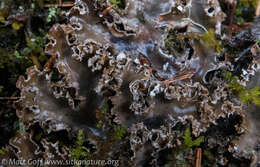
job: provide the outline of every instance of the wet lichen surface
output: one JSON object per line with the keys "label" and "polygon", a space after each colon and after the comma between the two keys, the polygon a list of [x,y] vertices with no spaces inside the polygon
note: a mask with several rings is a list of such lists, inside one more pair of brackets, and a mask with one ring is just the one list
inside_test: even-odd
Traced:
{"label": "wet lichen surface", "polygon": [[[77,0],[72,8],[66,12],[67,23],[53,25],[46,36],[48,43],[45,47],[45,53],[51,57],[43,67],[33,66],[27,68],[26,76],[20,76],[15,85],[20,91],[20,98],[14,104],[7,117],[14,117],[21,123],[17,127],[19,133],[14,134],[5,130],[11,140],[1,139],[0,159],[18,159],[27,160],[32,159],[55,160],[119,160],[114,164],[109,164],[105,166],[138,166],[193,167],[208,166],[247,167],[251,166],[256,167],[260,165],[259,106],[260,102],[259,62],[260,46],[260,17],[255,17],[253,23],[236,34],[227,34],[222,26],[226,19],[227,15],[224,11],[222,1],[213,0]],[[0,118],[4,121],[8,118]],[[18,118],[15,117],[14,109]],[[95,164],[91,166],[101,166]]]}

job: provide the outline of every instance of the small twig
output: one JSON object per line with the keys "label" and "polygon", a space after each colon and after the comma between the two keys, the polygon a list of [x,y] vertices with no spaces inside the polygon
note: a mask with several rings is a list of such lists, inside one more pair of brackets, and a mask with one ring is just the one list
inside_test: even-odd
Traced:
{"label": "small twig", "polygon": [[63,7],[63,8],[67,7],[71,7],[75,4],[73,3],[63,3],[62,5],[56,4],[45,4],[44,7],[49,8],[54,8]]}
{"label": "small twig", "polygon": [[35,66],[36,64],[36,67],[40,70],[42,70],[42,67],[39,61],[38,62],[38,58],[35,56],[33,55],[29,57],[32,61]]}
{"label": "small twig", "polygon": [[114,5],[112,5],[108,7],[102,11],[102,13],[103,15],[107,15],[110,10],[114,8]]}
{"label": "small twig", "polygon": [[56,55],[55,55],[51,56],[51,58],[46,62],[48,63],[46,63],[44,68],[47,68],[48,70],[51,69],[51,68],[53,65],[56,58]]}
{"label": "small twig", "polygon": [[255,14],[256,14],[257,17],[260,13],[260,1],[258,1],[258,2]]}
{"label": "small twig", "polygon": [[190,71],[192,72],[188,72],[184,74],[178,74],[176,75],[172,78],[171,79],[162,81],[161,84],[170,84],[170,83],[182,80],[191,78],[195,73],[194,71]]}
{"label": "small twig", "polygon": [[195,167],[201,167],[202,151],[201,148],[198,148],[194,151],[196,151],[196,158]]}
{"label": "small twig", "polygon": [[47,8],[54,7],[52,8],[63,7],[72,7],[74,4],[75,3],[71,1],[69,2],[62,2],[62,0],[59,0],[59,2],[55,4],[46,4],[43,6]]}
{"label": "small twig", "polygon": [[232,26],[233,22],[233,16],[235,12],[237,4],[236,0],[235,2],[234,0],[233,3],[231,5],[232,9],[231,7],[231,12],[229,18],[229,26]]}

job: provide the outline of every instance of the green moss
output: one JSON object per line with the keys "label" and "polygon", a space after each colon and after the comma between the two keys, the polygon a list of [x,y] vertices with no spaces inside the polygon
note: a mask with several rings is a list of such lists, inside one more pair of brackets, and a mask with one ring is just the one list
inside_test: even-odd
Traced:
{"label": "green moss", "polygon": [[[73,159],[78,160],[87,160],[88,158],[88,152],[87,154],[88,149],[84,146],[83,145],[84,135],[83,130],[79,130],[77,136],[76,147],[74,148],[70,148],[71,156]],[[78,167],[81,165],[75,165]]]}
{"label": "green moss", "polygon": [[183,158],[183,152],[181,152],[176,155],[176,159],[174,163],[171,164],[171,166],[184,167],[191,167],[185,158]]}
{"label": "green moss", "polygon": [[4,16],[0,15],[0,23],[5,23],[5,19]]}
{"label": "green moss", "polygon": [[26,132],[25,127],[25,125],[23,124],[24,123],[19,121],[18,124],[18,131],[17,132],[21,134],[24,134]]}
{"label": "green moss", "polygon": [[38,60],[39,60],[41,64],[44,64],[48,59],[44,51],[44,48],[46,44],[46,37],[45,39],[44,34],[38,36],[33,34],[33,35],[29,36],[31,37],[26,38],[26,47],[20,50],[20,52],[19,52],[16,50],[14,54],[16,58],[25,58],[32,55],[38,56]]}
{"label": "green moss", "polygon": [[203,35],[199,36],[199,37],[203,42],[205,44],[211,48],[217,50],[215,51],[220,52],[222,51],[222,47],[220,43],[220,41],[218,41],[215,37],[215,33],[213,29],[209,29],[208,32]]}
{"label": "green moss", "polygon": [[181,148],[177,147],[176,147],[172,149],[171,148],[170,152],[165,155],[164,155],[163,159],[164,157],[166,161],[165,167],[167,166],[168,167],[189,167],[193,166],[187,161],[189,160],[185,158],[185,154],[190,151],[182,147]]}
{"label": "green moss", "polygon": [[247,89],[239,93],[239,96],[242,102],[247,104],[254,103],[256,105],[260,106],[260,87],[257,86],[251,89]]}
{"label": "green moss", "polygon": [[0,85],[0,93],[1,93],[4,87]]}
{"label": "green moss", "polygon": [[257,6],[258,0],[238,0],[237,3],[238,6],[243,6],[247,8],[250,8],[248,7],[253,6],[255,9]]}
{"label": "green moss", "polygon": [[35,140],[39,142],[41,139],[43,135],[43,133],[41,132],[39,133],[35,136]]}
{"label": "green moss", "polygon": [[13,22],[12,24],[12,28],[17,31],[24,25],[18,22]]}
{"label": "green moss", "polygon": [[[60,9],[52,9],[44,7],[43,6],[48,3],[56,3],[58,0],[31,0],[28,4],[28,1],[22,0],[1,0],[0,3],[0,71],[0,75],[5,79],[1,81],[0,86],[1,84],[3,90],[0,92],[0,96],[10,96],[17,90],[16,85],[17,78],[21,75],[25,75],[26,68],[34,64],[38,67],[42,67],[46,62],[48,60],[48,56],[45,54],[44,50],[46,43],[45,36],[49,29],[54,23],[59,21],[63,19],[60,15]],[[18,12],[22,19],[25,15],[26,20],[20,19],[19,20],[13,19],[7,19],[11,16],[16,16]],[[51,22],[47,22],[47,18],[49,18]]]}
{"label": "green moss", "polygon": [[60,11],[60,9],[58,8],[49,8],[48,17],[47,15],[46,22],[48,23],[56,19],[54,18],[57,18],[57,16]]}
{"label": "green moss", "polygon": [[[45,55],[44,51],[45,43],[46,45],[46,40],[44,36],[38,36],[33,34],[32,36],[26,39],[26,42],[27,46],[24,51],[25,54],[31,54],[29,53],[39,54],[40,56]],[[26,50],[28,51],[25,51]]]}
{"label": "green moss", "polygon": [[96,124],[97,129],[98,128],[101,128],[103,126],[101,125],[103,124],[100,123]]}
{"label": "green moss", "polygon": [[227,72],[225,77],[228,82],[230,88],[237,93],[239,97],[242,102],[248,104],[246,105],[253,103],[256,105],[260,106],[260,87],[258,86],[255,87],[251,89],[248,89],[246,88],[238,82],[238,77],[236,76],[232,76],[231,72]]}
{"label": "green moss", "polygon": [[114,5],[115,8],[120,9],[124,9],[125,7],[125,0],[110,0],[110,2],[113,6]]}
{"label": "green moss", "polygon": [[125,127],[117,125],[114,125],[113,127],[114,131],[114,135],[115,139],[120,140],[122,140],[126,134],[126,132],[127,132]]}
{"label": "green moss", "polygon": [[106,114],[109,112],[109,105],[110,104],[106,103],[102,110],[103,113]]}
{"label": "green moss", "polygon": [[207,32],[202,35],[195,33],[178,33],[178,31],[173,29],[171,29],[168,34],[164,41],[165,47],[170,53],[175,53],[175,51],[178,53],[182,53],[184,50],[188,45],[187,41],[193,39],[200,40],[207,46],[217,51],[218,52],[222,52],[222,48],[223,48],[220,42],[216,39],[216,35],[213,29],[209,29],[208,32]]}
{"label": "green moss", "polygon": [[184,38],[186,37],[183,37],[183,39],[180,39],[178,35],[176,30],[172,29],[171,29],[168,34],[164,41],[165,47],[165,49],[169,51],[171,53],[175,54],[175,51],[179,53],[182,53],[184,51],[185,45]]}
{"label": "green moss", "polygon": [[255,11],[257,6],[258,0],[237,0],[237,3],[234,17],[238,24],[244,24],[246,22],[250,22],[254,19]]}
{"label": "green moss", "polygon": [[14,55],[17,59],[18,59],[22,58],[20,54],[17,50],[15,50]]}
{"label": "green moss", "polygon": [[256,40],[255,42],[258,46],[260,49],[260,40]]}
{"label": "green moss", "polygon": [[5,153],[5,151],[1,149],[0,150],[0,155],[4,155]]}
{"label": "green moss", "polygon": [[186,148],[190,148],[194,146],[200,146],[200,144],[204,141],[204,137],[200,137],[194,140],[192,140],[191,133],[189,128],[187,128],[184,133],[183,139],[184,141],[184,145]]}
{"label": "green moss", "polygon": [[232,76],[232,73],[231,72],[227,72],[225,77],[228,82],[229,86],[232,90],[234,90],[238,92],[244,91],[245,89],[245,87],[241,85],[238,81],[238,77],[236,76]]}

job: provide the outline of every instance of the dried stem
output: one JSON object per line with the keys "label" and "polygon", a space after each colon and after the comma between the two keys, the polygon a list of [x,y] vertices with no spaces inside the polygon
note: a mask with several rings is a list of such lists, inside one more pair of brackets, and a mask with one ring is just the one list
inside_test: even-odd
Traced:
{"label": "dried stem", "polygon": [[202,151],[201,148],[197,148],[196,151],[196,158],[195,167],[201,167]]}
{"label": "dried stem", "polygon": [[66,2],[62,2],[62,0],[59,0],[58,4],[46,4],[43,6],[47,8],[54,7],[52,8],[63,7],[72,7],[74,5],[74,1]]}
{"label": "dried stem", "polygon": [[170,84],[170,83],[186,79],[190,79],[195,73],[194,71],[188,71],[187,73],[179,74],[176,75],[172,78],[168,80],[161,81],[161,84]]}
{"label": "dried stem", "polygon": [[260,1],[258,1],[258,2],[255,15],[258,16],[260,13]]}
{"label": "dried stem", "polygon": [[232,1],[234,2],[231,4],[231,12],[229,18],[229,26],[232,26],[233,22],[233,17],[237,6],[237,2],[236,1]]}
{"label": "dried stem", "polygon": [[32,61],[35,66],[36,64],[36,67],[40,70],[42,70],[42,67],[38,60],[39,59],[35,56],[33,55],[31,56],[30,57],[30,58]]}
{"label": "dried stem", "polygon": [[114,5],[112,5],[108,7],[102,11],[102,13],[103,15],[107,15],[110,10],[114,8]]}

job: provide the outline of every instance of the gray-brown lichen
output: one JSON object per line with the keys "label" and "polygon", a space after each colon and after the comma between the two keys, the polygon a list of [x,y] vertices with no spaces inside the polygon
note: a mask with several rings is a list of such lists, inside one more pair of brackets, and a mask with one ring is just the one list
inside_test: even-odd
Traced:
{"label": "gray-brown lichen", "polygon": [[[52,27],[47,37],[50,41],[46,48],[46,53],[56,58],[41,71],[34,66],[27,69],[27,78],[20,77],[16,85],[21,91],[21,98],[16,104],[18,116],[28,129],[36,123],[47,129],[47,134],[64,130],[72,134],[79,129],[83,129],[87,134],[86,140],[94,146],[92,158],[101,159],[120,159],[125,166],[144,166],[150,161],[150,165],[158,166],[168,163],[160,161],[159,157],[163,155],[165,150],[171,152],[181,145],[184,130],[190,126],[194,137],[202,136],[210,132],[213,127],[221,126],[222,122],[217,120],[227,120],[234,115],[244,118],[243,105],[233,94],[223,77],[216,75],[219,71],[231,71],[235,68],[229,61],[219,61],[215,58],[221,55],[196,38],[190,38],[186,41],[179,41],[181,48],[180,52],[176,48],[172,48],[175,52],[167,52],[164,41],[169,31],[173,29],[178,35],[183,36],[190,34],[202,34],[212,27],[217,34],[221,35],[221,23],[225,17],[217,0],[186,1],[160,0],[126,0],[124,9],[113,8],[110,1],[77,0],[74,6],[67,14],[69,20],[68,24],[57,24]],[[31,153],[37,151],[37,143],[31,142],[30,135],[27,131],[26,134],[13,138],[9,143],[22,152],[15,153],[16,156],[27,158],[29,154],[23,155],[28,148]],[[40,141],[45,149],[43,158],[48,159],[49,152],[64,158],[68,151],[66,147],[62,155],[57,148],[57,143],[51,143],[44,138]],[[111,134],[115,124],[126,128],[127,133],[124,140],[119,142],[115,140]],[[220,139],[212,143],[213,138],[209,138],[204,143],[209,147],[214,147],[225,142]],[[232,135],[244,133],[244,127],[238,122]],[[107,101],[111,101],[109,112],[100,114]],[[184,150],[186,156],[190,156],[195,154],[192,149]],[[253,55],[258,54],[259,50],[255,45],[251,50]],[[232,144],[233,138],[225,144],[232,149],[236,148]],[[255,66],[251,65],[244,71],[254,71]],[[19,145],[17,139],[26,142]],[[105,124],[97,128],[96,123]],[[189,164],[194,160],[190,159]]]}

